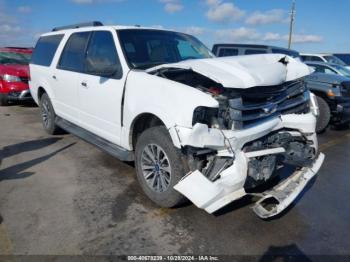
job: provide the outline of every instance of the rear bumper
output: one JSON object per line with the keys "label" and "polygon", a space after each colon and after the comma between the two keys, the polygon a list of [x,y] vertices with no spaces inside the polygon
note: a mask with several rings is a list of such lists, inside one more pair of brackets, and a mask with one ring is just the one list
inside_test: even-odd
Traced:
{"label": "rear bumper", "polygon": [[7,94],[7,99],[10,101],[28,101],[32,100],[32,95],[31,97],[30,91],[31,90],[27,89],[19,92],[11,92]]}

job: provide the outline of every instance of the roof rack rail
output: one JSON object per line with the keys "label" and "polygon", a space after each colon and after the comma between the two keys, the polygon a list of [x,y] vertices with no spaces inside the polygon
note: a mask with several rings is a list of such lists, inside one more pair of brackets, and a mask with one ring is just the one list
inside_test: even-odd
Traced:
{"label": "roof rack rail", "polygon": [[81,23],[70,25],[60,27],[56,27],[52,29],[53,32],[67,29],[73,29],[85,27],[90,27],[103,26],[103,24],[101,22],[97,21],[94,21],[90,22]]}

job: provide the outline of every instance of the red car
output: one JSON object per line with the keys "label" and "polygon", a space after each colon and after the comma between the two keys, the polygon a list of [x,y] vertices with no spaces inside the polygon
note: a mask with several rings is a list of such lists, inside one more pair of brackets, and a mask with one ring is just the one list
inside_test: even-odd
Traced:
{"label": "red car", "polygon": [[21,101],[28,100],[32,99],[29,89],[28,80],[29,82],[29,66],[28,66],[32,53],[32,49],[26,48],[7,47],[5,48],[0,48],[0,106],[8,105],[8,101]]}

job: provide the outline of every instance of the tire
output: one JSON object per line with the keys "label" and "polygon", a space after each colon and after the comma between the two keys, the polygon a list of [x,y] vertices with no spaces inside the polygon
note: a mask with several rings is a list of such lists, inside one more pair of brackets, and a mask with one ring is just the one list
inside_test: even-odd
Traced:
{"label": "tire", "polygon": [[317,119],[316,130],[317,133],[321,133],[325,131],[327,128],[330,122],[331,118],[331,111],[329,106],[326,101],[322,98],[318,96],[316,96],[319,108],[319,115]]}
{"label": "tire", "polygon": [[6,94],[0,94],[0,106],[7,106],[8,105],[8,101],[7,96]]}
{"label": "tire", "polygon": [[59,128],[55,123],[56,115],[50,99],[48,95],[45,93],[41,96],[40,103],[40,107],[42,119],[42,123],[45,130],[48,134],[53,135],[58,134],[59,130]]}
{"label": "tire", "polygon": [[[146,195],[155,203],[160,206],[169,208],[177,206],[186,202],[186,198],[173,188],[188,171],[188,167],[183,160],[183,156],[180,150],[174,147],[172,141],[166,128],[157,126],[148,129],[141,134],[137,141],[135,153],[135,164],[138,181]],[[152,150],[154,154],[153,157],[155,161],[151,161]],[[156,156],[157,149],[159,153],[158,160]],[[149,175],[148,179],[145,178]]]}

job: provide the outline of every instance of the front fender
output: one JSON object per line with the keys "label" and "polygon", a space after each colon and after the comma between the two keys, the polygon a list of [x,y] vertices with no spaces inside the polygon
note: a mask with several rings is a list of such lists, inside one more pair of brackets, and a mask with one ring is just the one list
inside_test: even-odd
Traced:
{"label": "front fender", "polygon": [[[131,71],[126,82],[124,104],[124,128],[122,138],[123,146],[130,149],[129,134],[133,122],[140,114],[149,113],[155,115],[161,120],[169,130],[175,126],[192,127],[193,111],[199,106],[214,107],[218,107],[218,102],[209,95],[195,88],[173,81],[169,80],[140,71]],[[171,135],[175,144],[174,136]]]}

